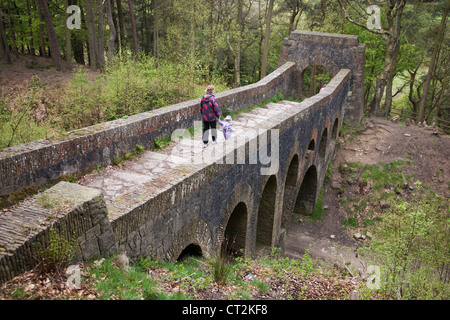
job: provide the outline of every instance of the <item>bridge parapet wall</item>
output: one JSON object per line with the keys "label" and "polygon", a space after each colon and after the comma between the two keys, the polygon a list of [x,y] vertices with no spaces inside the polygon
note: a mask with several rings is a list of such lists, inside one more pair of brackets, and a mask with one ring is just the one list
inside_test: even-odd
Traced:
{"label": "bridge parapet wall", "polygon": [[[250,257],[262,246],[283,246],[284,227],[296,208],[304,206],[314,207],[331,157],[335,149],[337,133],[348,111],[349,93],[355,84],[355,68],[339,69],[324,91],[300,103],[286,101],[268,105],[269,109],[282,109],[282,105],[289,105],[284,111],[264,122],[259,128],[267,131],[278,130],[278,171],[265,175],[260,172],[268,165],[261,162],[250,164],[250,141],[246,141],[232,150],[234,160],[241,149],[246,151],[245,164],[227,164],[227,153],[222,158],[199,164],[183,164],[165,172],[153,181],[106,204],[101,191],[63,182],[19,205],[10,212],[0,216],[0,283],[31,267],[32,245],[41,238],[47,243],[50,228],[55,228],[69,238],[74,233],[80,246],[77,260],[87,260],[114,252],[126,252],[130,257],[149,256],[156,259],[175,260],[186,247],[195,244],[206,255],[214,254],[226,234],[239,237],[237,242]],[[200,98],[179,104],[73,132],[57,141],[41,141],[4,150],[0,155],[0,194],[7,194],[28,185],[37,185],[57,178],[62,174],[75,173],[92,164],[109,164],[117,154],[133,151],[137,144],[152,146],[156,137],[172,133],[175,129],[192,127],[194,121],[199,120],[198,107]],[[234,112],[256,104],[280,92],[287,96],[295,95],[298,84],[295,79],[301,71],[293,59],[288,59],[273,73],[256,84],[217,94],[221,106],[226,105]],[[323,44],[334,41],[334,45],[359,47],[353,37],[321,37]],[[291,46],[285,45],[280,60],[295,57],[300,52],[291,47],[304,34],[290,36]],[[273,141],[269,139],[264,142],[257,134],[258,149],[271,150]]]}
{"label": "bridge parapet wall", "polygon": [[348,95],[346,99],[345,112],[345,120],[348,125],[359,125],[364,113],[364,82],[365,60],[365,44],[359,43],[359,38],[354,35],[336,34],[305,31],[296,30],[291,33],[288,38],[284,38],[279,59],[279,65],[283,64],[287,61],[295,61],[297,73],[296,80],[296,86],[301,89],[302,85],[303,72],[306,68],[313,65],[321,65],[329,69],[333,76],[337,74],[341,69],[348,69],[351,71]]}
{"label": "bridge parapet wall", "polygon": [[[175,129],[193,127],[194,120],[201,120],[199,109],[200,98],[158,109],[125,118],[100,124],[73,131],[53,139],[45,139],[0,150],[0,196],[9,195],[30,186],[40,186],[70,175],[82,173],[99,165],[108,165],[113,163],[115,157],[135,150],[138,144],[148,148],[154,147],[156,138],[161,138],[171,134]],[[278,93],[282,93],[286,98],[294,93],[294,63],[288,62],[257,83],[215,94],[221,107],[225,105],[233,112],[258,104]]]}
{"label": "bridge parapet wall", "polygon": [[[277,246],[283,247],[284,232],[282,220],[286,210],[283,203],[294,203],[305,175],[312,168],[317,171],[317,181],[314,185],[309,202],[315,203],[327,168],[328,162],[334,151],[336,136],[331,135],[342,123],[342,103],[347,92],[350,70],[341,70],[323,92],[300,103],[284,101],[279,103],[293,106],[282,116],[274,117],[262,128],[268,130],[275,129],[279,131],[279,169],[271,175],[261,175],[261,168],[267,166],[260,163],[249,164],[249,140],[231,151],[235,157],[239,147],[247,151],[246,164],[226,164],[227,153],[220,159],[200,164],[184,164],[166,172],[154,183],[129,193],[107,205],[101,191],[71,183],[62,182],[23,203],[0,217],[0,283],[36,266],[34,244],[40,242],[49,244],[49,230],[53,228],[68,239],[75,235],[80,248],[74,261],[86,261],[116,252],[125,252],[132,258],[147,256],[157,259],[175,260],[186,247],[193,244],[199,247],[204,255],[214,255],[230,226],[241,225],[239,232],[246,234],[241,244],[249,257],[256,253],[259,232],[271,234],[265,241]],[[257,231],[262,228],[258,223],[265,205],[261,205],[262,193],[275,198],[273,212],[268,229]],[[244,220],[230,219],[237,206],[245,213]],[[299,158],[297,173],[289,177],[293,157]],[[263,191],[271,182],[275,182],[272,194]],[[309,150],[310,140],[315,140],[316,150]],[[289,178],[292,190],[287,193],[285,187]],[[291,206],[286,218],[293,214]],[[327,151],[320,155],[320,149]],[[265,147],[259,143],[258,148]],[[319,137],[325,135],[325,140]]]}
{"label": "bridge parapet wall", "polygon": [[[258,244],[256,233],[263,189],[273,175],[276,185],[276,206],[273,219],[274,230],[264,230],[273,237],[268,241],[273,245],[283,246],[282,217],[285,187],[289,163],[295,154],[300,158],[298,174],[294,179],[294,187],[291,197],[296,198],[306,171],[313,166],[317,172],[317,180],[309,202],[313,207],[319,193],[327,168],[329,160],[334,152],[337,133],[333,136],[332,132],[338,132],[343,120],[343,105],[348,87],[350,70],[342,70],[333,79],[323,92],[300,103],[284,101],[279,103],[293,105],[282,117],[274,117],[260,128],[269,131],[273,129],[278,130],[279,138],[279,169],[270,175],[263,175],[261,169],[268,166],[261,163],[251,164],[249,160],[250,140],[232,150],[232,159],[237,159],[239,147],[246,151],[245,164],[230,164],[226,161],[228,153],[214,161],[201,164],[185,164],[168,171],[158,183],[162,183],[166,186],[163,190],[148,183],[144,189],[136,190],[112,203],[108,207],[119,251],[126,252],[132,257],[149,256],[158,259],[175,260],[186,247],[191,244],[198,245],[204,255],[214,255],[226,231],[231,213],[237,204],[245,203],[247,218],[239,223],[245,225],[245,251],[248,256],[254,255]],[[316,148],[312,151],[307,148],[311,140],[315,140]],[[263,131],[253,139],[260,142]],[[271,150],[269,137],[266,149]],[[294,203],[296,199],[284,199]],[[292,207],[287,215],[292,215]],[[326,150],[322,155],[319,150]],[[258,144],[259,149],[265,146]]]}
{"label": "bridge parapet wall", "polygon": [[[33,269],[40,261],[40,252],[50,244],[50,230],[55,230],[58,236],[67,241],[74,239],[79,246],[73,261],[88,261],[102,255],[107,255],[117,251],[112,225],[108,217],[106,205],[101,191],[66,182],[61,182],[40,194],[31,198],[10,211],[0,215],[0,284],[24,272]],[[62,240],[54,244],[62,244]]]}

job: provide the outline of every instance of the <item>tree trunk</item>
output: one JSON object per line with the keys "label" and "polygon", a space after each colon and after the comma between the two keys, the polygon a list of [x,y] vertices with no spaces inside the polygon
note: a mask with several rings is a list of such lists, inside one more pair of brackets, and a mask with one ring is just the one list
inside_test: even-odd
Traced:
{"label": "tree trunk", "polygon": [[189,1],[190,9],[190,22],[189,43],[190,43],[189,50],[189,71],[190,90],[194,91],[192,90],[194,89],[195,69],[195,41],[194,37],[195,33],[195,1],[190,0],[192,1]]}
{"label": "tree trunk", "polygon": [[44,18],[46,23],[48,36],[50,45],[50,50],[52,57],[54,63],[57,69],[58,70],[62,70],[62,64],[59,46],[58,43],[56,34],[51,18],[48,8],[46,0],[39,0]]}
{"label": "tree trunk", "polygon": [[136,60],[138,58],[139,53],[137,36],[135,20],[133,9],[133,5],[131,0],[128,0],[128,2],[130,13],[130,17],[132,28],[132,33],[134,48]]}
{"label": "tree trunk", "polygon": [[[66,24],[65,30],[66,50],[66,56],[67,66],[70,70],[71,68],[71,58],[72,60],[71,53],[71,40],[70,29],[69,29]],[[69,16],[67,12],[68,5],[68,0],[64,0],[65,18],[66,22]]]}
{"label": "tree trunk", "polygon": [[28,17],[28,26],[29,30],[30,42],[29,44],[32,55],[35,55],[35,50],[34,46],[33,37],[32,22],[30,5],[29,0],[26,0],[26,5]]}
{"label": "tree trunk", "polygon": [[208,20],[208,33],[206,47],[206,57],[205,61],[206,69],[206,82],[209,83],[210,81],[210,69],[212,53],[213,25],[213,10],[214,0],[208,0],[209,19]]}
{"label": "tree trunk", "polygon": [[40,55],[44,57],[47,57],[47,54],[45,44],[45,40],[44,21],[42,15],[42,11],[39,2],[39,0],[36,0],[36,7],[38,15],[39,21],[40,21],[39,25],[40,39]]}
{"label": "tree trunk", "polygon": [[153,1],[154,11],[154,17],[153,38],[153,56],[155,60],[156,68],[160,67],[159,66],[159,7],[158,2],[159,1],[155,0]]}
{"label": "tree trunk", "polygon": [[13,25],[10,11],[10,4],[9,0],[7,0],[7,5],[8,23],[10,34],[11,39],[13,43],[12,48],[12,50],[16,57],[18,57],[18,52],[15,35],[13,31]]}
{"label": "tree trunk", "polygon": [[264,48],[262,63],[261,70],[260,79],[264,78],[266,75],[267,64],[268,56],[270,30],[271,18],[273,9],[274,1],[275,0],[270,0],[269,5],[267,16],[266,27],[265,35]]}
{"label": "tree trunk", "polygon": [[11,55],[7,39],[3,21],[4,21],[4,17],[0,14],[0,41],[1,43],[0,48],[3,48],[4,50],[7,62],[7,63],[11,64],[12,62]]}
{"label": "tree trunk", "polygon": [[98,0],[98,10],[99,8],[98,17],[98,62],[101,69],[103,69],[105,65],[105,55],[104,48],[105,50],[104,39],[104,11],[103,0]]}
{"label": "tree trunk", "polygon": [[107,18],[108,23],[110,31],[110,34],[108,48],[108,60],[110,63],[115,54],[115,47],[116,31],[114,23],[112,16],[111,5],[111,0],[106,0],[105,3],[105,7]]}
{"label": "tree trunk", "polygon": [[[81,29],[80,31],[76,30],[74,30],[71,36],[71,40],[72,56],[76,63],[85,65],[84,50],[84,42],[79,36]],[[87,24],[86,23],[84,13],[84,6],[80,6],[81,22],[82,27],[83,26]],[[69,5],[77,5],[77,0],[69,0]]]}
{"label": "tree trunk", "polygon": [[[387,18],[389,26],[389,32],[383,33],[383,37],[386,42],[386,54],[383,68],[376,82],[375,93],[370,105],[370,109],[369,114],[377,116],[389,116],[392,104],[392,89],[397,63],[400,44],[400,36],[401,20],[402,14],[405,4],[404,0],[397,0],[395,4],[389,8],[389,12],[387,14]],[[384,106],[381,105],[382,99],[385,92],[386,92]]]}
{"label": "tree trunk", "polygon": [[445,30],[447,15],[450,8],[450,0],[448,0],[445,8],[443,14],[442,18],[437,37],[435,42],[433,51],[430,63],[426,80],[422,97],[419,108],[419,114],[417,120],[417,124],[422,122],[423,120],[424,111],[429,89],[430,84],[433,72],[435,67],[437,54],[442,41]]}
{"label": "tree trunk", "polygon": [[241,47],[242,29],[243,23],[242,14],[243,0],[238,0],[238,15],[237,19],[238,31],[238,35],[236,41],[235,63],[234,85],[235,89],[236,88],[240,86],[240,78],[241,56]]}
{"label": "tree trunk", "polygon": [[117,52],[120,48],[119,42],[118,31],[119,29],[117,16],[115,6],[115,2],[114,0],[110,0],[110,9],[114,26],[115,32],[115,52]]}
{"label": "tree trunk", "polygon": [[89,57],[90,65],[92,70],[95,71],[97,70],[97,66],[96,47],[97,45],[95,29],[94,18],[91,5],[91,0],[86,0],[86,14],[88,31],[89,47]]}
{"label": "tree trunk", "polygon": [[445,93],[447,89],[447,72],[445,72],[444,75],[441,92],[439,96],[436,109],[433,117],[433,121],[438,124],[438,120],[441,109],[442,104]]}
{"label": "tree trunk", "polygon": [[118,17],[119,29],[119,47],[122,48],[126,45],[125,38],[125,32],[123,18],[123,11],[122,7],[121,0],[116,0],[117,6]]}
{"label": "tree trunk", "polygon": [[312,68],[311,74],[310,91],[309,95],[311,98],[314,94],[315,96],[316,84],[316,65],[314,61]]}
{"label": "tree trunk", "polygon": [[292,6],[291,8],[292,12],[290,16],[289,23],[289,33],[290,33],[295,30],[296,30],[298,23],[298,19],[296,23],[296,20],[297,17],[300,13],[300,17],[301,15],[302,9],[303,11],[301,0],[300,3],[300,9],[299,6],[299,0],[292,0]]}

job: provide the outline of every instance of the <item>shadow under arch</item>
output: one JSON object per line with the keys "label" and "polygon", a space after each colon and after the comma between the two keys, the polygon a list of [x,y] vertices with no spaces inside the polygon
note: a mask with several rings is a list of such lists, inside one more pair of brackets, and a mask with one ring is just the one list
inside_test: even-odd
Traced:
{"label": "shadow under arch", "polygon": [[298,214],[307,215],[312,215],[313,211],[314,211],[317,192],[318,180],[318,176],[316,167],[312,164],[306,172],[299,190],[294,207],[294,213]]}
{"label": "shadow under arch", "polygon": [[339,119],[337,116],[336,118],[333,125],[332,129],[331,138],[332,140],[336,140],[338,135],[339,129],[338,131],[339,127]]}
{"label": "shadow under arch", "polygon": [[189,257],[190,256],[203,256],[202,250],[200,246],[201,245],[199,245],[195,243],[191,243],[183,250],[182,251],[176,260],[179,261],[181,261]]}
{"label": "shadow under arch", "polygon": [[292,211],[294,206],[295,196],[295,192],[296,192],[299,175],[300,161],[297,152],[292,158],[289,164],[285,180],[283,200],[283,208],[281,222],[281,228],[285,229],[290,220]]}
{"label": "shadow under arch", "polygon": [[219,249],[221,249],[223,244],[226,239],[233,245],[233,250],[239,251],[244,250],[244,254],[246,257],[252,255],[252,249],[250,241],[251,233],[249,229],[249,222],[251,218],[253,210],[253,191],[249,184],[241,184],[234,189],[228,201],[220,222],[218,228],[215,240],[215,255]]}
{"label": "shadow under arch", "polygon": [[175,261],[180,258],[182,254],[187,248],[194,249],[198,252],[200,251],[202,255],[206,256],[210,255],[212,251],[211,240],[211,234],[210,229],[206,222],[200,219],[198,219],[186,224],[178,231],[176,236],[174,240],[164,256],[164,260],[169,261]]}
{"label": "shadow under arch", "polygon": [[245,251],[247,235],[247,230],[248,212],[247,207],[244,202],[239,202],[235,207],[230,216],[225,230],[224,237],[226,241],[227,250],[231,252],[236,255],[240,255],[241,251]]}
{"label": "shadow under arch", "polygon": [[329,129],[325,128],[322,133],[319,144],[319,151],[318,149],[319,155],[320,157],[324,158],[326,154],[327,145],[328,141],[328,130]]}
{"label": "shadow under arch", "polygon": [[256,251],[264,247],[271,247],[273,234],[277,194],[277,179],[275,175],[271,175],[267,181],[262,192],[257,216],[256,239]]}

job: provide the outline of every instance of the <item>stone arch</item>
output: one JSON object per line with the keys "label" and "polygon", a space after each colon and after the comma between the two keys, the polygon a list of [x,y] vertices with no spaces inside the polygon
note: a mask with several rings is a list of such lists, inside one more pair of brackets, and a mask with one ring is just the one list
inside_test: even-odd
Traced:
{"label": "stone arch", "polygon": [[248,212],[247,207],[244,202],[241,202],[236,205],[231,214],[228,221],[224,234],[224,239],[226,239],[228,248],[227,249],[235,253],[239,253],[243,249],[245,253],[245,251],[247,240],[247,230]]}
{"label": "stone arch", "polygon": [[277,179],[276,175],[271,175],[267,180],[262,190],[261,195],[257,216],[256,237],[256,251],[264,247],[271,247],[274,233],[274,226],[276,210],[277,188]]}
{"label": "stone arch", "polygon": [[174,240],[169,248],[166,252],[164,259],[168,261],[174,261],[178,259],[184,250],[190,246],[190,245],[194,245],[199,247],[203,255],[208,256],[212,253],[212,245],[210,228],[205,221],[199,219],[186,224],[177,232],[177,234],[174,239]]}
{"label": "stone arch", "polygon": [[328,128],[325,128],[322,133],[321,138],[319,144],[319,151],[318,149],[319,155],[320,157],[325,158],[327,148],[328,138]]}
{"label": "stone arch", "polygon": [[303,85],[301,82],[301,73],[309,66],[315,64],[323,65],[329,69],[334,77],[341,69],[350,69],[349,90],[345,103],[345,112],[344,121],[350,125],[358,125],[361,121],[364,111],[364,79],[365,57],[365,45],[359,43],[359,38],[354,35],[348,35],[296,30],[290,33],[289,37],[284,39],[281,49],[278,63],[281,67],[286,61],[292,61],[296,63],[297,77],[296,75],[298,92]]}
{"label": "stone arch", "polygon": [[313,55],[305,56],[304,55],[300,61],[296,61],[297,63],[297,69],[301,74],[304,73],[307,68],[312,66],[315,65],[319,65],[324,67],[328,69],[333,77],[338,73],[340,69],[338,65],[332,60],[326,57],[322,52],[318,51]]}
{"label": "stone arch", "polygon": [[294,204],[295,199],[295,195],[300,178],[300,174],[302,165],[298,153],[294,153],[291,157],[289,163],[288,169],[286,171],[285,181],[284,185],[283,204],[282,214],[281,221],[281,228],[285,229],[290,219]]}
{"label": "stone arch", "polygon": [[251,238],[250,221],[253,210],[253,192],[251,187],[247,184],[237,185],[227,202],[227,204],[218,227],[215,243],[215,247],[216,251],[221,248],[222,244],[226,237],[233,239],[235,239],[235,247],[239,249],[244,249],[245,256],[251,256],[252,252],[252,247],[250,239]]}
{"label": "stone arch", "polygon": [[313,62],[313,63],[302,70],[300,76],[301,77],[300,81],[302,85],[300,94],[302,98],[307,98],[319,93],[321,89],[328,84],[334,75],[330,69],[330,68],[326,66],[331,64],[329,62],[325,65],[321,64],[317,64],[317,62]]}
{"label": "stone arch", "polygon": [[294,211],[296,214],[311,215],[314,210],[317,192],[318,184],[318,175],[316,167],[313,165],[309,167],[304,176],[298,193],[294,207]]}
{"label": "stone arch", "polygon": [[333,125],[332,129],[331,138],[332,140],[336,140],[338,135],[339,125],[339,119],[337,116],[336,118]]}
{"label": "stone arch", "polygon": [[200,245],[196,243],[191,243],[183,250],[182,251],[176,260],[179,261],[183,260],[184,259],[189,256],[201,256],[203,255],[202,250]]}

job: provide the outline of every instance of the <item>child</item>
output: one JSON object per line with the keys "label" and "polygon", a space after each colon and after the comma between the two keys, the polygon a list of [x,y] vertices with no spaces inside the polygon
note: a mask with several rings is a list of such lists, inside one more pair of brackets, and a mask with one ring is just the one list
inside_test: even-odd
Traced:
{"label": "child", "polygon": [[224,120],[226,121],[224,122],[222,122],[219,117],[218,121],[221,126],[222,124],[222,128],[224,136],[225,139],[229,139],[231,136],[233,130],[234,132],[233,126],[231,122],[232,121],[232,117],[228,115]]}

